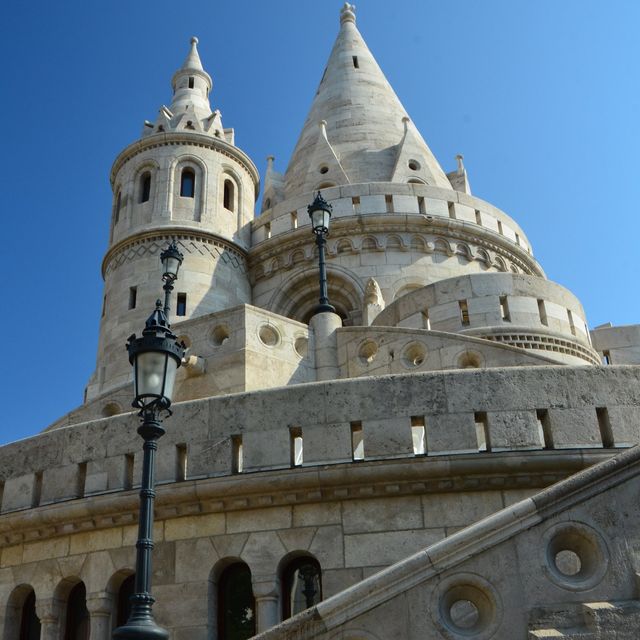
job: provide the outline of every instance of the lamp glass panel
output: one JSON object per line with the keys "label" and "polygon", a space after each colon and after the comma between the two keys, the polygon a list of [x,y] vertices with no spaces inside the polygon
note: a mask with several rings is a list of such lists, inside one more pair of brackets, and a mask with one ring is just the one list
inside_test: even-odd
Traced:
{"label": "lamp glass panel", "polygon": [[[140,353],[136,359],[136,379],[137,387],[136,392],[138,397],[143,396],[161,396],[163,393],[165,374],[165,366],[168,355],[162,352],[156,352],[151,351]],[[175,380],[175,370],[173,376]]]}
{"label": "lamp glass panel", "polygon": [[164,393],[163,395],[170,401],[172,401],[173,390],[178,366],[178,362],[175,358],[167,356],[167,364],[165,382]]}
{"label": "lamp glass panel", "polygon": [[312,225],[314,229],[320,229],[327,228],[328,222],[327,223],[328,216],[328,212],[322,209],[316,209],[312,211]]}
{"label": "lamp glass panel", "polygon": [[176,278],[177,276],[180,265],[180,262],[177,258],[169,256],[163,260],[163,268],[164,274]]}

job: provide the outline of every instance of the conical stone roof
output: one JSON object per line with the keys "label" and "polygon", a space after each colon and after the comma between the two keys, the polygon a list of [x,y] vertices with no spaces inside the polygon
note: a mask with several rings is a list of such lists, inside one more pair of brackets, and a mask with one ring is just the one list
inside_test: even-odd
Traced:
{"label": "conical stone roof", "polygon": [[[346,2],[340,16],[340,29],[315,97],[285,175],[285,197],[288,198],[331,185],[394,181],[400,181],[400,176],[416,178],[430,185],[451,189],[451,184],[422,137],[408,117],[406,112],[356,27],[354,7]],[[400,163],[405,164],[405,155],[417,169],[407,170],[408,176],[398,169]]]}

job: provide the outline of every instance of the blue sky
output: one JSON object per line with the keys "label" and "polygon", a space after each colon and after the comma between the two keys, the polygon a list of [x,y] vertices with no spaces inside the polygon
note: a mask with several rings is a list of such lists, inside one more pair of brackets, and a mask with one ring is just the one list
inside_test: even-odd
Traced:
{"label": "blue sky", "polygon": [[[4,225],[3,262],[5,271],[1,326],[5,341],[5,363],[0,374],[4,392],[1,443],[34,434],[77,405],[94,366],[102,292],[100,263],[107,245],[111,197],[108,177],[111,164],[120,150],[139,136],[144,119],[154,119],[160,105],[170,103],[170,78],[186,56],[190,35],[199,36],[201,59],[214,80],[211,105],[222,110],[224,125],[236,129],[236,141],[264,173],[266,155],[275,154],[277,168],[284,171],[337,33],[340,2],[240,1],[151,2],[112,0],[49,2],[6,2],[0,10],[0,58],[4,63],[0,107],[3,126],[0,180]],[[582,300],[590,325],[640,323],[635,242],[640,229],[638,168],[640,85],[638,81],[640,5],[636,0],[537,0],[461,0],[457,2],[365,0],[357,3],[358,26],[410,115],[446,171],[453,170],[455,153],[463,153],[474,194],[495,204],[516,219],[525,230],[548,277],[571,289]]]}

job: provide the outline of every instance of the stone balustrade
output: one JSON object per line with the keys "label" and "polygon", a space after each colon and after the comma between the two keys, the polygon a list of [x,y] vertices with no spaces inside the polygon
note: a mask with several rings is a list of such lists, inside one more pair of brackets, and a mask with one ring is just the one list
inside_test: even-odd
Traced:
{"label": "stone balustrade", "polygon": [[[290,468],[342,464],[358,460],[389,460],[413,457],[513,451],[626,447],[639,442],[640,406],[640,371],[635,367],[568,367],[540,366],[484,370],[468,370],[419,373],[314,383],[177,403],[172,417],[166,420],[167,434],[160,443],[157,468],[158,483]],[[3,513],[84,497],[134,488],[140,476],[141,444],[136,434],[137,418],[131,413],[50,431],[0,448]]]}
{"label": "stone balustrade", "polygon": [[[502,236],[510,242],[532,255],[531,246],[523,231],[507,214],[485,201],[461,192],[416,184],[367,183],[322,189],[323,196],[333,206],[333,218],[361,215],[386,213],[403,215],[420,214],[428,216],[453,219],[478,225]],[[309,224],[307,205],[312,201],[312,193],[289,199],[263,212],[252,224],[252,246],[271,238]]]}

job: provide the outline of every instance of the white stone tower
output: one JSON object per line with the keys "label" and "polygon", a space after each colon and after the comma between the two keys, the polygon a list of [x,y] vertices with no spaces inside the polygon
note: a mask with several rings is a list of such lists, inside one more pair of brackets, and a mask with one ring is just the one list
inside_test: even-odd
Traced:
{"label": "white stone tower", "polygon": [[129,380],[130,369],[122,351],[126,337],[142,324],[160,291],[161,281],[159,254],[174,237],[185,256],[172,308],[172,320],[190,318],[251,301],[251,291],[246,270],[246,253],[250,240],[248,223],[252,218],[259,182],[258,172],[249,157],[235,146],[233,129],[223,129],[220,110],[211,110],[209,99],[213,81],[201,65],[194,36],[187,59],[172,78],[173,98],[170,107],[162,106],[155,123],[145,122],[141,138],[123,150],[112,166],[113,208],[109,246],[102,268],[105,285],[96,371],[87,388],[87,401]]}

